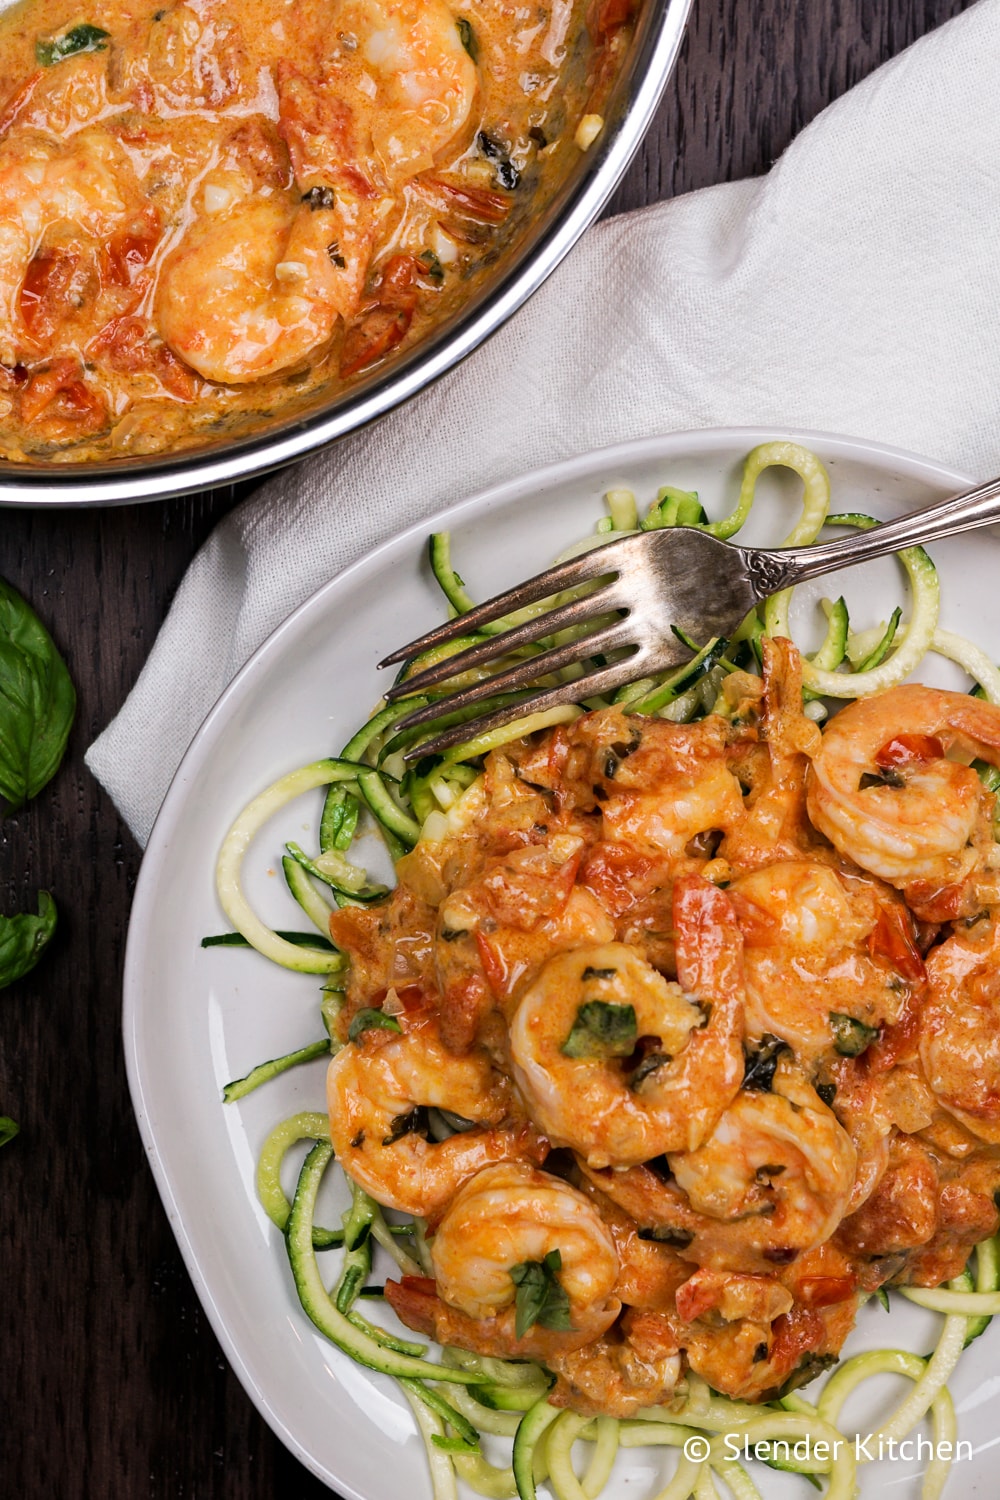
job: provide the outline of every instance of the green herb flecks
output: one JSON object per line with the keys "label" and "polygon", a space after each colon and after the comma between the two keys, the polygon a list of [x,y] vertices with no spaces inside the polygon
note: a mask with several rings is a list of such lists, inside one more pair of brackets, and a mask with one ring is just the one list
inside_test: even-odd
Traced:
{"label": "green herb flecks", "polygon": [[515,1332],[519,1340],[535,1325],[555,1331],[571,1331],[573,1326],[570,1317],[569,1296],[557,1278],[561,1267],[561,1252],[555,1248],[547,1254],[542,1261],[526,1261],[513,1266],[510,1271],[511,1279],[517,1288],[516,1299]]}
{"label": "green herb flecks", "polygon": [[829,1019],[834,1038],[834,1049],[840,1056],[855,1057],[861,1054],[879,1036],[878,1028],[870,1026],[844,1013],[830,1012]]}
{"label": "green herb flecks", "polygon": [[20,913],[10,917],[0,915],[0,988],[10,985],[28,973],[35,965],[54,934],[57,922],[56,904],[47,891],[40,891],[38,897],[38,914]]}
{"label": "green herb flecks", "polygon": [[36,41],[35,50],[36,60],[42,67],[49,67],[73,55],[106,50],[110,33],[90,23],[80,23],[58,37]]}
{"label": "green herb flecks", "polygon": [[444,282],[445,272],[438,256],[433,250],[427,249],[418,256],[418,260],[427,278],[436,285],[440,286]]}
{"label": "green herb flecks", "polygon": [[627,1057],[634,1051],[637,1037],[637,1025],[634,1007],[591,1000],[581,1005],[568,1035],[560,1050],[562,1054],[573,1059],[588,1058]]}
{"label": "green herb flecks", "polygon": [[770,1034],[763,1034],[756,1049],[744,1049],[745,1069],[742,1088],[763,1092],[768,1092],[772,1089],[774,1076],[779,1059],[784,1052],[792,1050],[788,1043]]}
{"label": "green herb flecks", "polygon": [[471,23],[465,17],[458,17],[455,24],[462,44],[468,55],[474,63],[478,61],[479,53],[478,41]]}
{"label": "green herb flecks", "polygon": [[371,1008],[363,1008],[357,1012],[350,1022],[348,1033],[348,1037],[351,1042],[357,1041],[367,1030],[376,1029],[384,1029],[398,1033],[403,1029],[396,1018],[379,1010]]}

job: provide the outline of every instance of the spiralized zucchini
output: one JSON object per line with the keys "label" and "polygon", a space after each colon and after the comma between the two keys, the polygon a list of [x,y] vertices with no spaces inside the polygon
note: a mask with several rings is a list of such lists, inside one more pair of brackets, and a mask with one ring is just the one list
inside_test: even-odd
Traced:
{"label": "spiralized zucchini", "polygon": [[[341,1228],[322,1228],[313,1221],[320,1184],[333,1159],[328,1122],[323,1114],[305,1112],[276,1125],[261,1149],[256,1188],[267,1215],[283,1233],[302,1305],[320,1330],[351,1357],[398,1380],[426,1446],[434,1500],[458,1500],[458,1481],[490,1500],[533,1500],[543,1481],[557,1500],[596,1500],[607,1491],[620,1450],[670,1449],[668,1472],[652,1500],[717,1500],[720,1483],[735,1500],[763,1500],[746,1464],[771,1449],[771,1463],[823,1486],[826,1500],[854,1500],[858,1469],[881,1444],[900,1440],[928,1416],[937,1448],[956,1443],[956,1417],[946,1383],[964,1348],[1000,1310],[1000,1241],[980,1245],[974,1268],[942,1289],[904,1288],[903,1297],[944,1315],[938,1342],[928,1357],[887,1348],[849,1358],[833,1372],[812,1402],[798,1392],[759,1406],[719,1397],[691,1372],[671,1406],[642,1411],[630,1419],[593,1418],[550,1404],[551,1376],[538,1364],[509,1362],[445,1348],[436,1363],[422,1346],[390,1332],[358,1311],[372,1308],[382,1288],[369,1284],[377,1244],[405,1275],[427,1275],[429,1260],[422,1223],[390,1223],[377,1204],[356,1186]],[[349,740],[340,757],[315,762],[279,779],[241,812],[223,844],[217,872],[220,901],[237,932],[211,941],[241,940],[284,967],[324,977],[323,1013],[332,1034],[346,960],[332,947],[290,940],[261,921],[243,893],[240,868],[251,839],[291,798],[327,786],[315,856],[290,843],[283,861],[289,891],[324,936],[333,906],[378,898],[379,890],[346,855],[359,829],[375,827],[395,860],[418,840],[442,840],[474,820],[483,804],[479,772],[482,756],[515,737],[570,720],[602,699],[532,715],[410,767],[402,753],[441,725],[401,732],[395,727],[409,708],[430,702],[433,694],[383,707]],[[988,700],[1000,704],[1000,671],[976,645],[938,626],[939,584],[933,564],[921,548],[899,554],[909,588],[909,613],[896,607],[888,620],[853,631],[844,599],[826,602],[826,638],[804,666],[808,713],[824,716],[823,698],[852,699],[883,691],[911,673],[929,650],[960,664]],[[830,515],[830,481],[818,457],[791,442],[763,443],[747,456],[736,506],[722,521],[707,520],[698,495],[663,485],[644,518],[631,490],[612,489],[595,542],[640,529],[696,524],[722,539],[735,537],[751,513],[760,476],[774,465],[789,468],[803,480],[802,512],[783,545],[808,546],[829,525],[866,528],[877,523],[862,514]],[[693,642],[688,665],[623,689],[615,698],[623,709],[682,721],[725,708],[721,685],[728,672],[758,669],[761,635],[789,635],[791,591],[784,591],[753,612],[732,641]],[[844,1402],[868,1379],[889,1373],[906,1377],[913,1387],[877,1429],[856,1439],[838,1427]],[[327,1038],[259,1066],[229,1086],[226,1097],[236,1101],[269,1078],[337,1046]],[[431,564],[453,614],[472,607],[472,599],[452,563],[449,537],[441,533],[431,540]],[[950,1460],[935,1456],[923,1476],[922,1500],[940,1500]],[[290,1153],[309,1142],[291,1201],[280,1180]],[[511,1442],[509,1462],[496,1463],[482,1451],[481,1438]],[[320,1267],[316,1252],[340,1249]]]}

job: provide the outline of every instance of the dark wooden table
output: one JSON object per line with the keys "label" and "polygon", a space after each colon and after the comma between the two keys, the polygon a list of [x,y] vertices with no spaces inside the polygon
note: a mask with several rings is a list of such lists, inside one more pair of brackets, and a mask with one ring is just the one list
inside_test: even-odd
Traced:
{"label": "dark wooden table", "polygon": [[[182,575],[198,546],[237,497],[228,491],[111,511],[4,511],[0,517],[0,573],[30,598],[62,647],[79,690],[80,709],[66,760],[55,781],[26,811],[0,825],[0,910],[28,908],[40,884],[54,891],[62,917],[53,947],[33,974],[0,995],[0,1110],[21,1122],[21,1135],[0,1153],[0,1356],[4,1387],[0,1432],[0,1489],[19,1500],[265,1500],[311,1500],[329,1492],[290,1456],[262,1422],[224,1361],[187,1278],[145,1163],[127,1093],[119,1031],[121,974],[126,928],[141,853],[83,764],[84,749],[118,709],[136,679]],[[716,182],[762,172],[819,110],[887,58],[964,8],[969,0],[695,0],[689,34],[657,121],[610,207],[616,213]]]}

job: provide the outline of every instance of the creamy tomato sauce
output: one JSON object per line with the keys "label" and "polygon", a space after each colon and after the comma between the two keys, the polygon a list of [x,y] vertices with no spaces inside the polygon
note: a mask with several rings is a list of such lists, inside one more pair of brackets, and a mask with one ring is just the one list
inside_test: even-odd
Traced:
{"label": "creamy tomato sauce", "polygon": [[453,309],[550,196],[600,122],[596,116],[627,38],[629,5],[618,0],[510,4],[505,0],[220,0],[29,0],[0,19],[0,457],[73,461],[161,452],[247,431],[264,414],[302,410],[339,385],[357,379]]}

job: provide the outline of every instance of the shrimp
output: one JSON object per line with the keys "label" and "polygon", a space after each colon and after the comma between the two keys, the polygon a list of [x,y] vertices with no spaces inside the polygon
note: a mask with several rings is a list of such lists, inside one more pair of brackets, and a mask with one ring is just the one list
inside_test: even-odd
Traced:
{"label": "shrimp", "polygon": [[929,953],[927,963],[929,994],[920,1016],[919,1055],[923,1073],[937,1102],[981,1141],[1000,1145],[1000,913],[996,908],[968,927],[957,926],[953,935]]}
{"label": "shrimp", "polygon": [[[644,1408],[666,1404],[674,1397],[682,1369],[682,1355],[671,1328],[656,1316],[626,1308],[620,1323],[585,1347],[548,1356],[545,1364],[558,1379],[547,1400],[554,1406],[567,1406],[578,1413],[628,1418]],[[656,1323],[654,1335],[649,1337],[648,1324]]]}
{"label": "shrimp", "polygon": [[696,875],[677,881],[673,893],[679,984],[668,983],[627,945],[613,943],[573,951],[551,959],[522,999],[511,1026],[510,1045],[516,1079],[537,1124],[554,1142],[575,1148],[592,1168],[633,1166],[671,1150],[690,1150],[704,1140],[737,1090],[742,1076],[742,944],[730,902],[724,893]]}
{"label": "shrimp", "polygon": [[[622,1305],[612,1294],[620,1269],[613,1239],[595,1209],[580,1192],[562,1180],[521,1161],[509,1161],[485,1169],[463,1185],[443,1215],[430,1246],[439,1297],[451,1307],[478,1322],[490,1321],[495,1345],[508,1353],[544,1358],[550,1352],[575,1348],[599,1336],[614,1322]],[[518,1283],[511,1274],[524,1264],[542,1266],[553,1251],[558,1251],[560,1265],[550,1273],[561,1292],[568,1328],[548,1328],[542,1319],[518,1338],[515,1327]]]}
{"label": "shrimp", "polygon": [[[727,725],[716,715],[686,726],[653,719],[638,724],[621,712],[607,711],[585,716],[570,729],[571,766],[588,791],[594,787],[600,803],[604,840],[629,845],[643,853],[682,862],[689,844],[700,835],[732,828],[743,815],[743,802],[738,781],[727,765],[725,750]],[[588,758],[582,768],[574,764],[584,750]]]}
{"label": "shrimp", "polygon": [[[341,320],[350,318],[360,306],[377,229],[405,182],[431,162],[465,125],[477,90],[476,69],[442,0],[342,0],[332,21],[324,12],[321,33],[314,36],[315,75],[306,78],[289,64],[279,65],[279,121],[294,172],[294,192],[271,195],[202,195],[202,211],[163,266],[154,309],[158,330],[174,352],[204,377],[225,384],[240,384],[296,369],[326,350]],[[406,304],[388,318],[385,348],[404,334],[416,300],[413,268],[407,260],[382,278],[393,292],[406,281]]]}
{"label": "shrimp", "polygon": [[60,226],[72,226],[76,235],[89,237],[95,245],[108,238],[130,212],[129,169],[121,153],[103,132],[87,129],[63,146],[40,134],[26,132],[10,137],[0,146],[0,363],[11,366],[34,345],[22,315],[22,290],[31,262],[48,235]]}
{"label": "shrimp", "polygon": [[353,249],[346,253],[350,220],[342,206],[327,206],[320,198],[294,207],[285,196],[247,196],[198,218],[175,251],[165,260],[157,291],[153,315],[160,334],[176,355],[207,379],[234,385],[253,381],[300,365],[331,340],[339,318],[353,310],[363,283],[371,237],[362,235],[363,245],[352,239]]}
{"label": "shrimp", "polygon": [[799,1067],[783,1056],[778,1061],[770,1091],[745,1088],[723,1114],[711,1136],[695,1150],[667,1156],[677,1184],[703,1222],[698,1237],[698,1261],[715,1269],[767,1269],[792,1262],[801,1251],[816,1247],[831,1236],[843,1217],[853,1189],[857,1159],[850,1137],[818,1096]]}
{"label": "shrimp", "polygon": [[761,638],[763,679],[757,689],[738,673],[733,685],[724,685],[724,695],[731,697],[748,687],[755,696],[731,704],[738,718],[745,714],[760,717],[759,740],[752,731],[736,738],[729,751],[730,767],[750,785],[742,817],[733,822],[719,848],[719,856],[740,869],[756,868],[778,859],[797,856],[810,843],[810,831],[805,812],[805,784],[809,757],[819,746],[819,729],[802,713],[802,671],[800,654],[789,640]]}
{"label": "shrimp", "polygon": [[[965,695],[910,683],[846,706],[833,718],[812,761],[806,802],[813,823],[845,857],[907,893],[908,904],[919,912],[934,903],[937,920],[967,914],[959,899],[975,873],[995,861],[991,822],[993,799],[967,763],[977,756],[1000,766],[1000,707]],[[954,893],[947,911],[940,906],[944,892]]]}
{"label": "shrimp", "polygon": [[512,1015],[520,998],[547,961],[564,950],[609,942],[614,938],[614,925],[594,894],[575,883],[584,840],[570,833],[557,833],[544,844],[531,844],[488,860],[475,879],[451,892],[441,904],[435,958],[439,986],[450,1004],[462,1008],[458,989],[467,977],[478,976],[485,1005],[497,1004],[506,1016]]}
{"label": "shrimp", "polygon": [[335,29],[323,23],[321,47],[325,73],[334,77],[340,96],[349,98],[365,162],[383,186],[396,188],[431,166],[466,126],[478,88],[477,70],[462,41],[453,12],[442,0],[339,0]]}
{"label": "shrimp", "polygon": [[976,1152],[961,1162],[950,1159],[920,1139],[894,1132],[890,1146],[888,1169],[873,1196],[841,1225],[835,1240],[840,1247],[883,1280],[934,1287],[960,1274],[973,1247],[996,1233],[998,1216],[995,1197],[1000,1179],[1000,1166],[994,1153]]}
{"label": "shrimp", "polygon": [[896,1020],[914,981],[921,979],[924,968],[915,947],[894,962],[879,947],[880,920],[889,921],[872,883],[842,877],[831,866],[800,859],[781,860],[738,877],[728,889],[744,936],[747,1027],[752,1035],[773,1034],[792,1044],[799,1056],[813,1058],[831,1050],[835,1039],[830,1015],[848,1016],[873,1027]]}
{"label": "shrimp", "polygon": [[[367,1030],[340,1050],[331,1061],[327,1078],[327,1098],[333,1147],[346,1173],[383,1205],[425,1217],[437,1216],[466,1180],[491,1163],[513,1157],[544,1157],[545,1147],[531,1127],[511,1121],[509,1086],[494,1070],[484,1050],[457,1057],[445,1050],[431,1021],[406,1022],[400,1035],[379,1028]],[[421,1107],[445,1109],[482,1128],[464,1130],[436,1143],[421,1134]]]}

